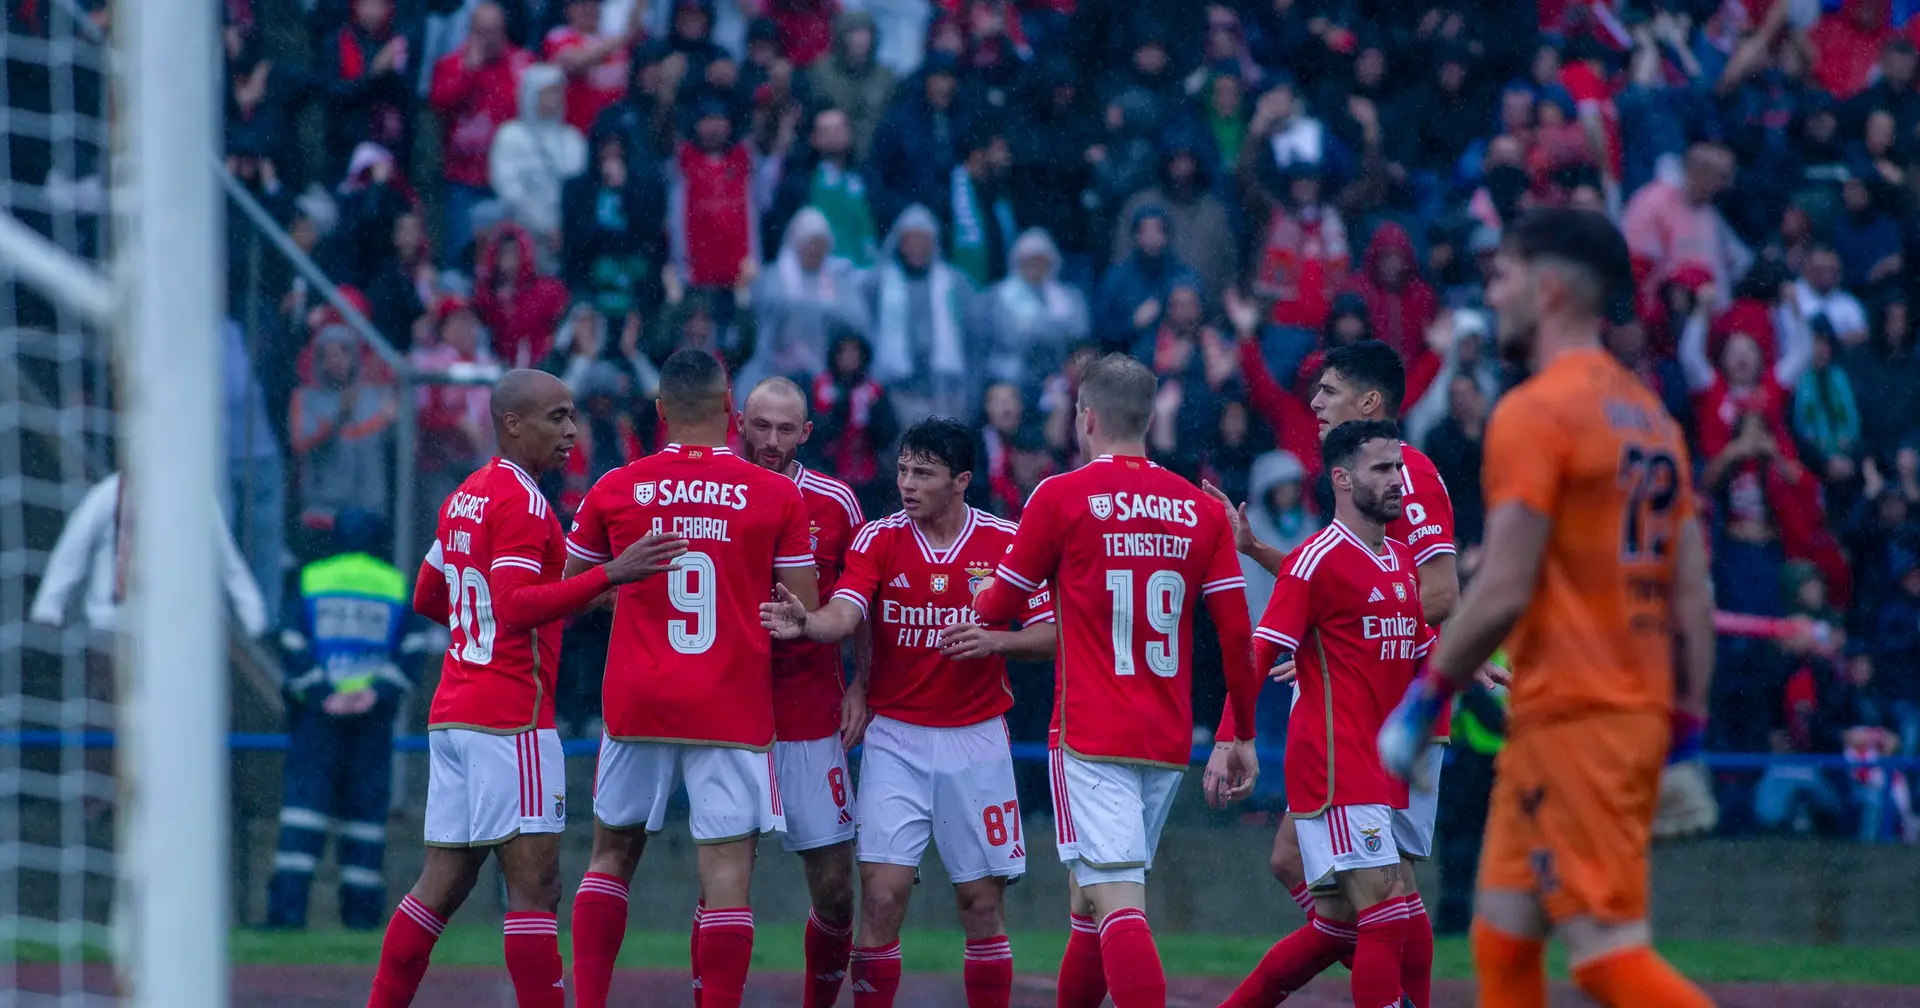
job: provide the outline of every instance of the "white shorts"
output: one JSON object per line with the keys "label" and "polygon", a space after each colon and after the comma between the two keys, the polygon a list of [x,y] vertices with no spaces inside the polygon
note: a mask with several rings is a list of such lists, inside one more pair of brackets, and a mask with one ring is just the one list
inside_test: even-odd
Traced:
{"label": "white shorts", "polygon": [[1438,805],[1438,784],[1445,755],[1445,743],[1431,742],[1420,758],[1424,765],[1422,773],[1415,775],[1415,779],[1425,779],[1432,782],[1432,788],[1424,790],[1417,787],[1411,789],[1408,808],[1395,810],[1393,818],[1393,838],[1402,855],[1408,858],[1422,860],[1431,857]]}
{"label": "white shorts", "polygon": [[1076,881],[1082,886],[1114,882],[1144,883],[1184,771],[1138,764],[1086,761],[1057,748],[1051,751],[1050,775],[1055,807],[1057,844],[1061,861],[1073,870]]}
{"label": "white shorts", "polygon": [[566,828],[564,752],[554,728],[504,735],[459,728],[446,728],[429,731],[430,774],[424,820],[425,844],[440,847],[479,847],[503,843],[522,833],[561,833]]}
{"label": "white shorts", "polygon": [[837,734],[801,742],[776,742],[773,749],[774,764],[786,826],[783,846],[790,852],[800,852],[851,841],[856,836],[852,789],[844,751]]}
{"label": "white shorts", "polygon": [[1401,856],[1393,835],[1395,810],[1384,804],[1373,805],[1333,806],[1314,818],[1295,818],[1294,823],[1307,885],[1318,890],[1332,887],[1337,873],[1398,864]]}
{"label": "white shorts", "polygon": [[961,728],[923,727],[881,716],[874,718],[866,733],[857,798],[858,822],[857,859],[862,862],[918,867],[930,840],[936,844],[951,881],[957,884],[991,876],[1016,878],[1024,873],[1025,847],[1008,733],[1000,717]]}
{"label": "white shorts", "polygon": [[773,774],[773,753],[732,747],[681,743],[619,741],[603,735],[596,771],[593,814],[603,824],[616,830],[643,827],[651,834],[663,830],[669,799],[682,778],[689,797],[691,834],[696,843],[721,843],[744,839],[762,833],[784,830],[779,790]]}

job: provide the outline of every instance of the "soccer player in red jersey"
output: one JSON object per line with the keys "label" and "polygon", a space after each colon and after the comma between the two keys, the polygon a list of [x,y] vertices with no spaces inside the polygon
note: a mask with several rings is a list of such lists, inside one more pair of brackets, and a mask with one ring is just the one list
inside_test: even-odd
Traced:
{"label": "soccer player in red jersey", "polygon": [[704,908],[694,943],[696,996],[705,1008],[739,1008],[754,940],[748,888],[759,834],[784,829],[772,754],[775,732],[770,640],[759,626],[759,607],[777,583],[810,608],[817,600],[807,509],[794,481],[741,459],[726,448],[734,410],[723,365],[703,350],[680,350],[662,365],[658,404],[671,440],[663,450],[608,473],[588,492],[567,541],[569,575],[580,574],[649,533],[672,531],[689,542],[668,576],[620,591],[616,601],[603,694],[604,732],[596,771],[594,853],[574,906],[574,964],[578,1006],[602,1008],[627,921],[627,888],[650,834],[662,830],[670,796],[681,779],[686,783]]}
{"label": "soccer player in red jersey", "polygon": [[1109,993],[1118,1008],[1165,1008],[1167,984],[1145,915],[1145,877],[1191,751],[1192,606],[1204,595],[1220,638],[1223,673],[1246,744],[1234,750],[1231,773],[1250,778],[1257,773],[1251,719],[1262,678],[1249,663],[1250,620],[1228,517],[1193,485],[1146,459],[1145,440],[1157,392],[1153,373],[1131,358],[1112,354],[1088,365],[1078,391],[1075,425],[1085,467],[1042,481],[1026,505],[1020,530],[991,583],[974,601],[983,624],[1016,614],[1041,584],[1051,582],[1061,628],[1055,710],[1050,741],[1058,849],[1070,875],[1072,935],[1061,965],[1058,1002],[1064,1008],[1096,1008]]}
{"label": "soccer player in red jersey", "polygon": [[561,582],[563,532],[534,480],[563,467],[577,437],[577,413],[567,387],[547,373],[518,369],[503,376],[492,391],[490,409],[501,454],[464,481],[442,506],[434,542],[416,579],[415,608],[424,616],[451,627],[452,638],[429,714],[430,775],[425,817],[425,861],[421,875],[389,921],[368,1008],[395,1008],[411,1004],[445,921],[463,904],[488,856],[497,852],[507,891],[504,956],[521,1008],[559,1008],[566,1000],[557,940],[558,836],[565,828],[565,774],[561,745],[554,727],[553,697],[563,621],[609,588],[665,571],[685,545],[672,535],[639,538],[590,577]]}
{"label": "soccer player in red jersey", "polygon": [[[1434,627],[1443,622],[1459,599],[1453,510],[1447,490],[1431,460],[1416,449],[1402,443],[1402,513],[1387,524],[1387,536],[1409,546],[1418,569],[1423,617]],[[1311,405],[1320,423],[1321,438],[1337,425],[1356,420],[1385,420],[1399,413],[1405,389],[1405,372],[1397,352],[1381,341],[1367,340],[1329,350]],[[1411,862],[1430,857],[1437,813],[1437,786],[1451,719],[1444,718],[1434,726],[1434,740],[1423,755],[1423,782],[1409,791],[1407,806],[1395,810],[1393,839],[1408,863],[1406,877],[1410,915],[1406,954],[1413,975],[1429,974],[1433,941],[1430,920],[1414,886]],[[1315,903],[1307,887],[1295,831],[1283,822],[1276,835],[1269,866],[1303,911],[1311,913]],[[1284,556],[1252,535],[1241,510],[1234,512],[1236,540],[1240,549],[1278,579]],[[1223,765],[1226,743],[1218,744],[1206,776],[1208,801],[1218,808],[1245,795],[1226,791]],[[1419,1008],[1427,1008],[1424,982],[1407,992]],[[1302,946],[1281,943],[1268,959],[1296,953]],[[1209,485],[1208,493],[1232,509],[1227,497]],[[1325,922],[1339,929],[1350,930],[1352,919]],[[1279,971],[1290,973],[1310,967],[1299,962]],[[1282,678],[1291,678],[1292,664],[1282,664]],[[1219,734],[1228,737],[1233,725],[1224,721]]]}
{"label": "soccer player in red jersey", "polygon": [[[1309,924],[1281,943],[1227,1001],[1228,1008],[1276,1004],[1352,947],[1352,995],[1355,1008],[1397,1007],[1403,988],[1422,1007],[1429,963],[1406,962],[1402,952],[1410,915],[1406,869],[1395,838],[1396,810],[1406,808],[1406,786],[1384,772],[1373,740],[1435,638],[1423,612],[1411,550],[1386,535],[1385,526],[1402,514],[1402,448],[1395,425],[1385,420],[1361,420],[1338,425],[1323,440],[1323,459],[1335,489],[1335,522],[1286,557],[1272,596],[1253,637],[1255,667],[1269,668],[1283,652],[1295,654],[1299,697],[1290,717],[1286,759],[1288,813],[1315,903]],[[1352,931],[1337,921],[1357,921]]]}
{"label": "soccer player in red jersey", "polygon": [[[765,625],[777,638],[837,643],[865,624],[871,627],[871,662],[858,670],[850,695],[864,698],[874,717],[866,732],[858,805],[862,909],[851,974],[855,1008],[893,1006],[902,968],[898,935],[927,843],[936,842],[949,874],[966,940],[964,978],[969,1008],[1007,1008],[1014,970],[1004,922],[1004,888],[1024,871],[1025,853],[1005,712],[1012,702],[1004,658],[1043,660],[1054,654],[1055,632],[1047,589],[1036,585],[1014,611],[991,621],[978,618],[969,605],[1013,540],[1017,526],[967,506],[963,498],[974,468],[973,431],[956,420],[930,417],[904,433],[896,472],[904,510],[869,523],[857,534],[831,599],[814,613],[786,597],[762,607]],[[1018,619],[1021,630],[1002,629]]]}
{"label": "soccer player in red jersey", "polygon": [[[846,690],[839,647],[807,641],[776,641],[773,646],[774,760],[786,824],[784,847],[800,856],[812,906],[804,937],[806,985],[802,1008],[831,1008],[843,986],[853,941],[853,878],[855,823],[846,749],[856,743],[865,721],[864,702]],[[824,598],[832,591],[845,564],[846,551],[864,518],[850,486],[798,463],[796,453],[812,432],[806,392],[788,378],[763,379],[748,395],[737,422],[748,460],[791,478],[800,489],[807,506],[819,594]]]}

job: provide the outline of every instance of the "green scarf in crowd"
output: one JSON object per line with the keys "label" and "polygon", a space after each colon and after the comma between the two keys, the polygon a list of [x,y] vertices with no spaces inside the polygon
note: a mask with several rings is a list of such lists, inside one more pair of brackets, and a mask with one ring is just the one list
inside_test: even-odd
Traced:
{"label": "green scarf in crowd", "polygon": [[847,172],[827,162],[822,162],[816,168],[810,186],[809,203],[825,216],[834,239],[834,253],[861,269],[871,266],[877,243],[874,223],[867,202],[863,179],[856,173]]}

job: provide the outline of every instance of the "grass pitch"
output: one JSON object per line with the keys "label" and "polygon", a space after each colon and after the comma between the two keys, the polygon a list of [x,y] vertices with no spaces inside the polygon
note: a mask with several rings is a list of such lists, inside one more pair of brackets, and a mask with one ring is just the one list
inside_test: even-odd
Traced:
{"label": "grass pitch", "polygon": [[[1920,985],[1920,948],[1767,945],[1727,941],[1672,941],[1659,943],[1659,950],[1690,978],[1703,982],[1829,983]],[[335,930],[296,931],[241,930],[234,933],[230,954],[235,965],[376,965],[381,934]],[[1168,976],[1239,977],[1249,971],[1278,935],[1256,937],[1173,933],[1155,935]],[[496,928],[453,925],[442,935],[434,951],[434,965],[500,966],[502,937]],[[919,973],[960,972],[964,940],[958,931],[910,930],[901,937],[907,971]],[[688,953],[686,932],[633,931],[628,933],[618,965],[638,969],[685,969]],[[754,970],[790,972],[802,969],[802,926],[772,923],[757,928]],[[1068,936],[1063,932],[1036,931],[1012,934],[1017,967],[1024,972],[1048,972],[1060,959]],[[1466,939],[1443,937],[1437,942],[1434,974],[1439,979],[1466,979],[1472,974]],[[1556,949],[1551,960],[1554,974],[1564,976],[1564,956]],[[30,949],[16,948],[23,959],[34,959]],[[560,943],[564,954],[570,943],[563,932]]]}

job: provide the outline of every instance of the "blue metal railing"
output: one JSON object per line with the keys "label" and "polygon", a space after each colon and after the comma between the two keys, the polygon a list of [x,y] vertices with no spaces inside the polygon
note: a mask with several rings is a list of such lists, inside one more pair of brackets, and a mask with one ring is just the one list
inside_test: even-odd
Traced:
{"label": "blue metal railing", "polygon": [[[1705,753],[1704,761],[1714,770],[1754,771],[1778,767],[1808,767],[1828,769],[1849,769],[1859,766],[1840,755],[1811,755],[1756,753]],[[0,732],[0,747],[34,750],[74,747],[90,749],[111,749],[117,744],[114,731],[69,732],[42,730],[36,731]],[[229,749],[234,752],[279,752],[289,748],[289,736],[283,733],[238,732],[228,735]],[[1046,744],[1041,742],[1013,742],[1013,759],[1024,762],[1044,762],[1049,758]],[[566,739],[562,745],[567,756],[593,756],[598,750],[598,739]],[[419,735],[397,737],[396,752],[422,754],[428,751],[427,737]],[[1903,757],[1881,760],[1876,766],[1897,770],[1920,771],[1920,758]],[[1191,758],[1194,763],[1204,763],[1211,750],[1211,746],[1195,746]],[[1262,761],[1279,762],[1283,756],[1281,749],[1261,749]]]}

